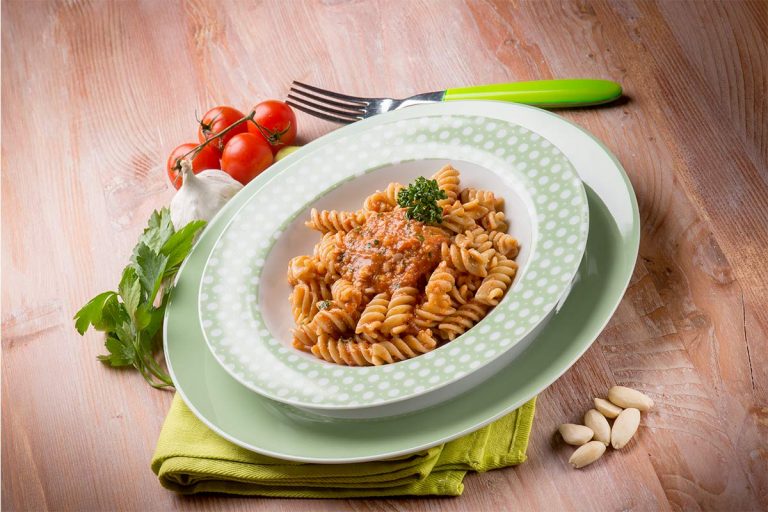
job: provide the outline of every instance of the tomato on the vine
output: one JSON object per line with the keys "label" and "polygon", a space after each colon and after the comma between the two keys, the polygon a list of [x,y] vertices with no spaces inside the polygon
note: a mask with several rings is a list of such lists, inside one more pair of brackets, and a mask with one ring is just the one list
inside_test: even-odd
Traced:
{"label": "tomato on the vine", "polygon": [[[245,116],[241,111],[228,106],[219,106],[213,108],[207,112],[200,121],[198,132],[198,138],[201,143],[208,139],[211,136],[227,128]],[[215,141],[211,143],[220,149],[224,147],[231,138],[240,133],[245,133],[249,130],[244,123],[235,127],[222,137],[219,141]]]}
{"label": "tomato on the vine", "polygon": [[297,130],[296,125],[296,118],[295,114],[289,105],[279,100],[269,100],[259,103],[254,107],[255,113],[254,120],[247,123],[248,127],[248,132],[261,137],[269,144],[273,154],[276,154],[279,149],[293,143],[296,137]]}
{"label": "tomato on the vine", "polygon": [[262,138],[251,133],[241,133],[233,137],[226,145],[222,154],[221,163],[221,168],[235,179],[245,185],[273,163],[273,156],[268,143]]}
{"label": "tomato on the vine", "polygon": [[[221,156],[221,152],[211,143],[202,148],[192,160],[192,169],[195,174],[208,169],[219,169],[219,163]],[[177,160],[198,146],[194,143],[186,143],[177,147],[171,152],[166,165],[169,179],[175,188],[179,189],[182,183],[182,179],[180,171],[180,165]]]}

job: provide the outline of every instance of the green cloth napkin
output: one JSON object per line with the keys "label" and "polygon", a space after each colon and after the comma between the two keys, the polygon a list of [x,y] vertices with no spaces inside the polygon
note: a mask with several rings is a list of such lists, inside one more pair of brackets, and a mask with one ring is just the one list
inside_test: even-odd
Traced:
{"label": "green cloth napkin", "polygon": [[468,471],[487,471],[524,462],[535,406],[535,398],[501,419],[466,436],[412,455],[382,461],[335,465],[307,464],[277,459],[248,451],[218,436],[194,416],[177,394],[161,432],[151,466],[164,487],[183,494],[207,492],[278,497],[311,498],[335,498],[416,495],[460,495],[463,490],[462,480]]}

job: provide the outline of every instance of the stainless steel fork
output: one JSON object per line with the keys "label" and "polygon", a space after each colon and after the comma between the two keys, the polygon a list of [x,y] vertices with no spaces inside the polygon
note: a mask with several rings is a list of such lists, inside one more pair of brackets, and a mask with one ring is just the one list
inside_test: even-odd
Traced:
{"label": "stainless steel fork", "polygon": [[493,100],[508,101],[548,108],[579,107],[597,105],[610,102],[620,97],[622,93],[621,85],[607,80],[585,79],[562,79],[560,80],[546,80],[477,86],[458,88],[419,94],[402,99],[357,97],[330,91],[296,81],[292,83],[287,99],[287,103],[297,109],[319,118],[338,123],[350,123],[386,112],[418,104],[457,100]]}

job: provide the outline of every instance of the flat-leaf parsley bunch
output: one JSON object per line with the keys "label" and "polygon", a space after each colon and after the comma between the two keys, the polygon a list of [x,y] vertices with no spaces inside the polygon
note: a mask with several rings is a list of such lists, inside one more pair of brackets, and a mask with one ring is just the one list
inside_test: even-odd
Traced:
{"label": "flat-leaf parsley bunch", "polygon": [[169,210],[164,208],[159,211],[154,211],[132,254],[130,262],[124,269],[116,291],[106,291],[93,298],[78,311],[74,317],[76,330],[82,335],[91,327],[106,334],[105,346],[108,353],[97,357],[104,363],[113,367],[133,367],[138,370],[149,384],[157,388],[173,386],[170,378],[157,361],[155,355],[160,346],[158,334],[161,328],[169,294],[168,286],[191,249],[197,234],[205,225],[205,221],[193,221],[176,232],[172,223]]}
{"label": "flat-leaf parsley bunch", "polygon": [[408,219],[415,220],[428,224],[442,223],[442,216],[443,210],[437,203],[439,200],[446,199],[447,195],[445,191],[439,188],[437,181],[420,176],[412,183],[407,187],[402,189],[398,192],[397,201],[399,206],[403,208],[407,208],[406,216]]}

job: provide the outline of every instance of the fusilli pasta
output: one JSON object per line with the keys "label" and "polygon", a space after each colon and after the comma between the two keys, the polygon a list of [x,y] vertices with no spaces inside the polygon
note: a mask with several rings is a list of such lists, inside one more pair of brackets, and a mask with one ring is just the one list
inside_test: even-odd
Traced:
{"label": "fusilli pasta", "polygon": [[329,210],[319,211],[313,208],[311,211],[311,219],[305,223],[309,227],[323,233],[343,231],[344,232],[348,231],[364,224],[367,215],[362,211],[352,212]]}
{"label": "fusilli pasta", "polygon": [[289,299],[296,326],[293,331],[293,346],[327,362],[350,366],[366,366],[395,363],[426,353],[460,336],[483,318],[507,293],[516,275],[517,264],[513,261],[519,251],[518,240],[506,233],[508,223],[503,210],[504,202],[491,191],[469,188],[460,189],[460,174],[453,166],[446,165],[431,177],[447,198],[437,201],[436,224],[426,225],[405,215],[406,210],[398,206],[398,194],[405,186],[394,182],[365,198],[363,208],[357,211],[311,210],[307,226],[323,234],[312,255],[297,256],[289,260],[287,278],[293,289]]}
{"label": "fusilli pasta", "polygon": [[397,205],[397,196],[400,190],[404,188],[402,184],[394,182],[388,185],[384,191],[377,191],[373,194],[367,197],[364,202],[364,209],[368,211],[377,212],[385,212],[394,210]]}

